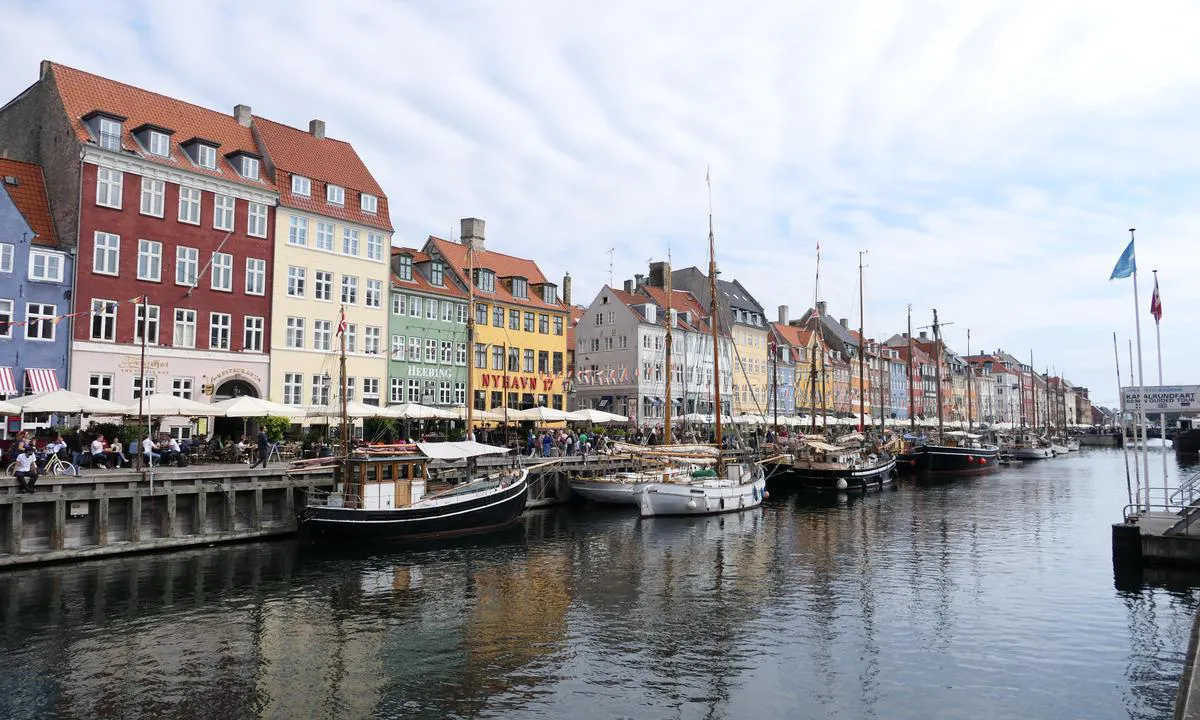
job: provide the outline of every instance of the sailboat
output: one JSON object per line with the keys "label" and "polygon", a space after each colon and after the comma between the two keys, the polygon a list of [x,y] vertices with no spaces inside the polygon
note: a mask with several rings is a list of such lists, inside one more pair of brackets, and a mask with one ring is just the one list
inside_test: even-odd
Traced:
{"label": "sailboat", "polygon": [[[352,454],[349,450],[349,427],[346,415],[345,312],[343,307],[339,332],[341,337],[342,457],[336,460],[334,491],[312,497],[301,515],[302,525],[316,539],[365,539],[379,541],[409,541],[477,534],[503,529],[515,523],[525,509],[528,496],[528,469],[518,465],[480,474],[476,472],[476,459],[482,456],[507,454],[511,449],[469,441],[406,443],[372,449],[371,453]],[[452,485],[430,481],[429,464],[434,461],[463,462],[465,482]],[[474,347],[474,297],[473,248],[469,248],[467,348]],[[472,352],[468,352],[466,422],[468,438],[472,430]],[[321,460],[293,463],[292,468],[319,467]]]}
{"label": "sailboat", "polygon": [[[710,467],[694,470],[684,475],[638,485],[638,506],[641,517],[673,515],[709,515],[757,508],[766,496],[765,473],[761,463],[750,460],[747,456],[723,450],[719,347],[719,307],[710,185],[709,239],[710,260],[709,267],[711,329],[714,359],[714,420],[716,453]],[[672,371],[670,367],[671,330],[669,317],[666,343],[667,359],[667,399],[665,419],[666,437],[670,438],[671,404],[669,392]],[[700,458],[692,458],[698,464],[703,464]]]}

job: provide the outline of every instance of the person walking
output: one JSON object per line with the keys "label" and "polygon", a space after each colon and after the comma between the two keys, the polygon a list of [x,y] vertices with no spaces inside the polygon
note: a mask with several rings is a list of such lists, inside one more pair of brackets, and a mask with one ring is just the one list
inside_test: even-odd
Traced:
{"label": "person walking", "polygon": [[267,467],[270,449],[270,442],[266,432],[265,426],[260,425],[257,437],[258,458],[249,466],[252,470],[260,464],[265,468]]}
{"label": "person walking", "polygon": [[16,456],[15,461],[14,474],[22,492],[32,493],[38,477],[38,472],[36,458],[36,453],[31,444],[25,447],[22,453]]}

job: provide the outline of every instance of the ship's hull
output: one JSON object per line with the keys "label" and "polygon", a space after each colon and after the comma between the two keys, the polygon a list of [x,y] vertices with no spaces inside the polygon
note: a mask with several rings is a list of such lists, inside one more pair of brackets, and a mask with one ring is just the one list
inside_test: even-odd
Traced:
{"label": "ship's hull", "polygon": [[1178,431],[1172,440],[1176,453],[1183,454],[1194,454],[1200,452],[1200,429]]}
{"label": "ship's hull", "polygon": [[841,463],[798,463],[779,466],[777,473],[771,476],[769,485],[815,492],[834,492],[863,491],[879,489],[891,484],[898,460],[892,456],[873,464],[865,466],[853,466]]}
{"label": "ship's hull", "polygon": [[657,482],[647,483],[642,486],[638,496],[641,517],[709,515],[746,510],[760,506],[766,494],[765,475],[761,466],[753,465],[749,477],[737,482],[724,478],[714,478],[693,482],[665,483]]}
{"label": "ship's hull", "polygon": [[973,475],[986,473],[998,468],[998,450],[995,446],[977,447],[966,447],[935,445],[925,445],[920,450],[917,467],[920,475],[932,477]]}
{"label": "ship's hull", "polygon": [[589,501],[605,504],[636,506],[639,501],[640,488],[645,483],[632,481],[613,481],[580,479],[569,482],[572,492]]}
{"label": "ship's hull", "polygon": [[1048,447],[1021,447],[1010,449],[1009,454],[1015,459],[1025,460],[1048,459],[1054,457],[1054,453],[1052,449]]}

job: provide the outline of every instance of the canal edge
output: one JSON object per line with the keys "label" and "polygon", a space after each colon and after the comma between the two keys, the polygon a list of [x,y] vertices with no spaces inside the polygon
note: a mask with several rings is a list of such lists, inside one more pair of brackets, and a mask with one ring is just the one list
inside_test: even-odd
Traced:
{"label": "canal edge", "polygon": [[1193,621],[1190,633],[1184,669],[1181,675],[1173,716],[1173,720],[1200,720],[1200,698],[1194,698],[1192,693],[1200,691],[1200,683],[1195,682],[1195,675],[1197,671],[1196,661],[1197,651],[1200,644],[1200,613],[1199,611]]}

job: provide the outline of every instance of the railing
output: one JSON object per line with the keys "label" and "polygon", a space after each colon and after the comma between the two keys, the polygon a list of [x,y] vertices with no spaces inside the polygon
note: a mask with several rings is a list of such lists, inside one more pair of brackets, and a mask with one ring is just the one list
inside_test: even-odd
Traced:
{"label": "railing", "polygon": [[307,505],[335,508],[357,509],[363,507],[360,496],[339,491],[329,491],[315,490],[309,494]]}
{"label": "railing", "polygon": [[1200,472],[1187,479],[1183,485],[1170,494],[1165,502],[1143,501],[1126,505],[1123,510],[1123,517],[1127,522],[1144,517],[1148,518],[1150,512],[1162,512],[1179,517],[1168,531],[1175,535],[1189,535],[1194,516],[1200,515]]}
{"label": "railing", "polygon": [[1189,506],[1193,505],[1200,494],[1200,471],[1197,471],[1183,480],[1178,489],[1170,495],[1169,501],[1180,505]]}

